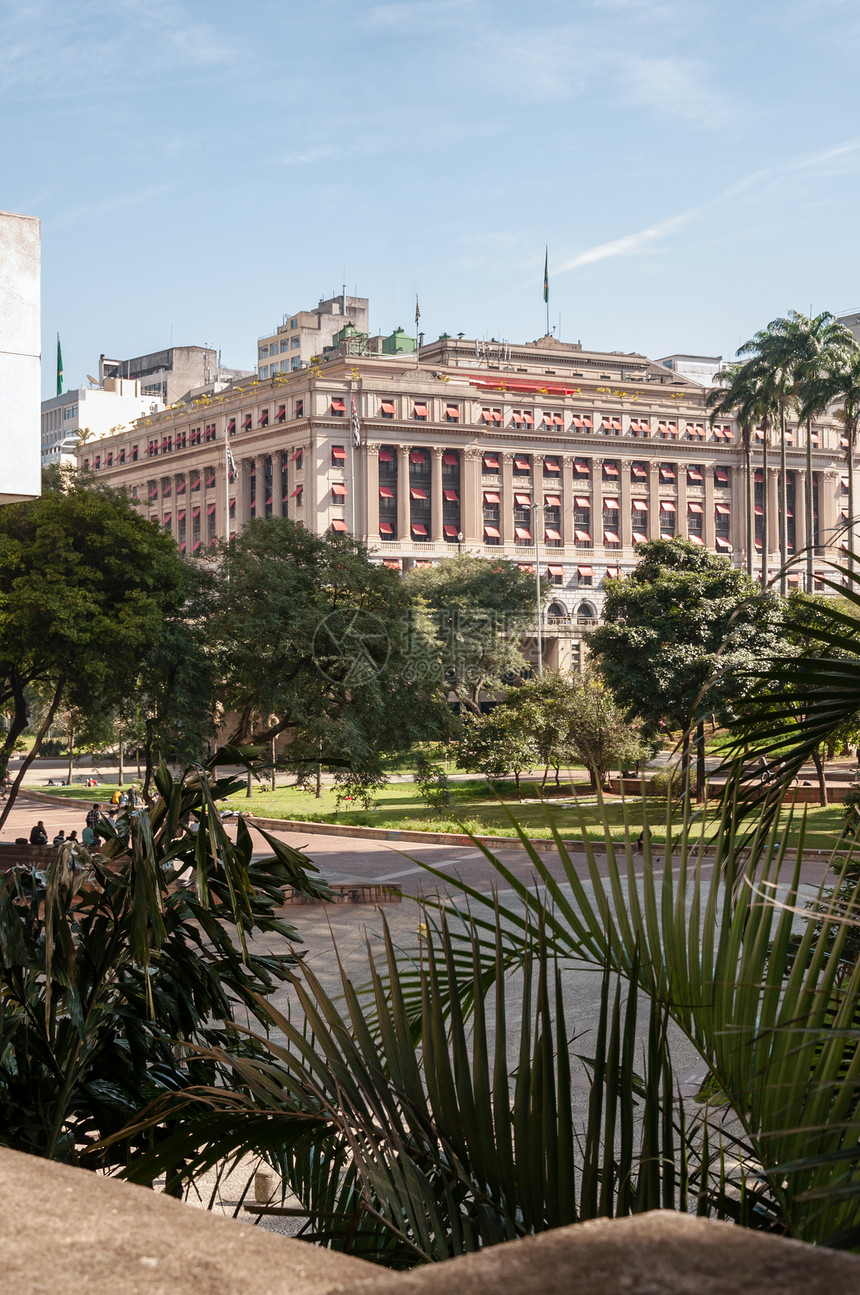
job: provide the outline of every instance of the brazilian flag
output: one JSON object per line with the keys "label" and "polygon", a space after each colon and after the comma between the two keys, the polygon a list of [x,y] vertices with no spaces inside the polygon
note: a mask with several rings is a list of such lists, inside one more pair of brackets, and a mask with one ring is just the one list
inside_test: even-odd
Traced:
{"label": "brazilian flag", "polygon": [[63,364],[60,338],[58,333],[57,338],[57,396],[61,395],[63,390]]}

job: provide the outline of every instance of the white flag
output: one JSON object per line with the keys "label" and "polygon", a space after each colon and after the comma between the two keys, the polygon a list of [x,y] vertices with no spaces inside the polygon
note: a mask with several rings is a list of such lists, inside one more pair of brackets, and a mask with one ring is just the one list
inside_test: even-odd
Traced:
{"label": "white flag", "polygon": [[350,424],[352,435],[354,449],[361,449],[361,431],[356,408],[354,397],[351,398],[351,407]]}
{"label": "white flag", "polygon": [[225,446],[227,459],[230,471],[235,474],[236,470],[236,465],[228,437],[225,437]]}

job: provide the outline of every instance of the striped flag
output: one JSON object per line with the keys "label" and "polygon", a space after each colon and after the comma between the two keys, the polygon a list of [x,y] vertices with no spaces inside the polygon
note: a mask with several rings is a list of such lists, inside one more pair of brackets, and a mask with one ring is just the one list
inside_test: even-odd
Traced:
{"label": "striped flag", "polygon": [[229,469],[235,476],[236,470],[236,464],[230,444],[229,437],[225,433],[225,449]]}
{"label": "striped flag", "polygon": [[547,244],[545,255],[545,266],[543,292],[543,301],[548,304],[549,296],[548,264],[548,246]]}
{"label": "striped flag", "polygon": [[351,399],[350,427],[352,434],[354,449],[361,449],[361,430],[356,408],[354,396]]}

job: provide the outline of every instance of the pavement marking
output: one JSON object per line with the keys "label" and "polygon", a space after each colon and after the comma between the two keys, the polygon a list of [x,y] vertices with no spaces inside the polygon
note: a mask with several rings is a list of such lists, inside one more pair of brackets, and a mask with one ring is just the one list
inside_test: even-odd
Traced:
{"label": "pavement marking", "polygon": [[[415,866],[380,876],[368,877],[344,878],[349,882],[363,882],[370,885],[383,884],[407,876],[423,873],[427,870],[421,866]],[[471,851],[453,859],[433,861],[432,866],[440,868],[445,867],[454,867],[469,860],[484,857],[480,851]]]}

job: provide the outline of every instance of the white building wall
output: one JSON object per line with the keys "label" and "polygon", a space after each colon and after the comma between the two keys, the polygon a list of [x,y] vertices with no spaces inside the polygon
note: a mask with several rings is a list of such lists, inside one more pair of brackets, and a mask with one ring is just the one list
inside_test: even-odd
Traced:
{"label": "white building wall", "polygon": [[0,211],[0,462],[0,503],[9,503],[36,496],[40,493],[40,289],[40,223],[36,218]]}
{"label": "white building wall", "polygon": [[150,395],[141,395],[139,381],[107,379],[104,388],[79,388],[42,402],[41,460],[43,466],[62,464],[75,465],[75,450],[79,442],[78,431],[87,427],[95,440],[123,430],[136,420],[163,409],[162,402]]}

